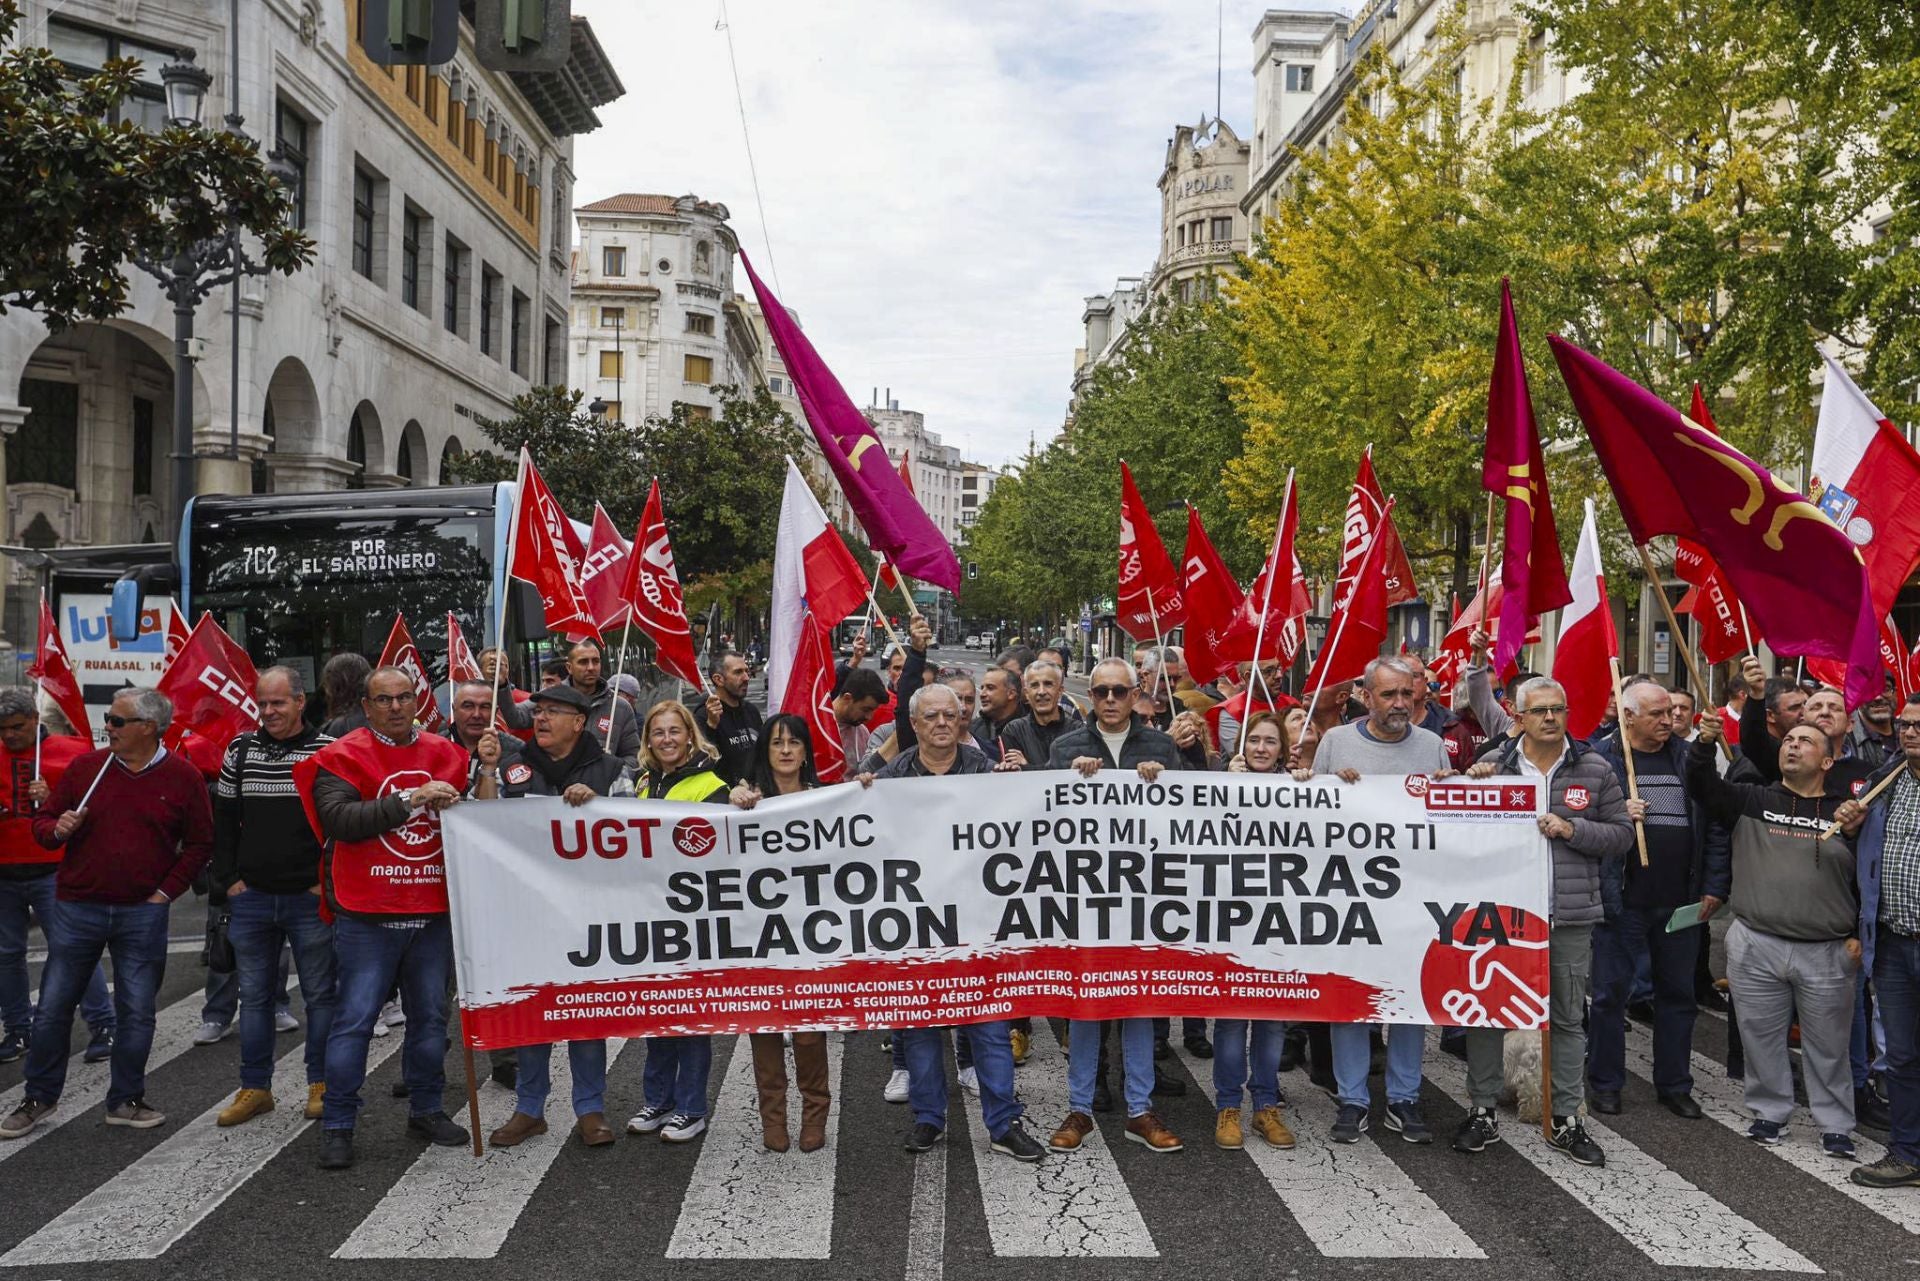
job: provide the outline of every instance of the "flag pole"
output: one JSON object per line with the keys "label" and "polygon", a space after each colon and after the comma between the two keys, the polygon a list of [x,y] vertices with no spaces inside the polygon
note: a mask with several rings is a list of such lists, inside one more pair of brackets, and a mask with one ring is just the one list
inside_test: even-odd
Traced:
{"label": "flag pole", "polygon": [[1757,652],[1753,644],[1747,612],[1743,602],[1738,602],[1745,652],[1753,655],[1757,658]]}
{"label": "flag pole", "polygon": [[1487,605],[1486,596],[1490,577],[1497,495],[1490,492],[1487,497],[1486,533],[1479,579],[1479,597],[1482,603],[1482,625],[1487,621]]}
{"label": "flag pole", "polygon": [[525,487],[526,472],[529,454],[523,443],[518,463],[513,501],[509,514],[510,519],[506,563],[502,566],[501,595],[496,604],[496,648],[500,653],[500,665],[491,681],[491,704],[488,724],[493,725],[498,719],[500,677],[504,672],[506,656],[504,644],[505,625],[511,594],[512,572],[517,549],[518,515]]}
{"label": "flag pole", "polygon": [[[1625,739],[1624,730],[1621,737],[1622,753],[1626,765],[1628,798],[1638,801],[1637,772],[1634,765],[1632,747]],[[1610,656],[1610,669],[1617,715],[1624,713],[1621,670],[1618,655]],[[1636,843],[1641,867],[1648,867],[1649,861],[1643,821],[1636,818],[1634,825]]]}
{"label": "flag pole", "polygon": [[1157,610],[1150,587],[1144,587],[1155,635],[1155,678],[1152,696],[1157,702],[1163,680],[1165,649],[1164,639],[1157,617]]}
{"label": "flag pole", "polygon": [[874,614],[885,630],[891,642],[896,645],[903,645],[901,638],[893,628],[885,613],[878,604],[874,591],[870,587],[865,594]]}
{"label": "flag pole", "polygon": [[630,606],[625,612],[626,616],[623,622],[621,647],[616,666],[614,701],[610,706],[606,739],[602,749],[611,752],[614,724],[617,719],[615,711],[619,697],[618,686],[620,676],[624,674],[624,663],[630,636],[632,610]]}
{"label": "flag pole", "polygon": [[[1289,578],[1288,592],[1291,597],[1292,585],[1291,577],[1292,565],[1282,566],[1271,566],[1263,593],[1260,620],[1256,633],[1256,643],[1253,658],[1253,674],[1269,706],[1272,706],[1272,696],[1266,685],[1261,666],[1261,653],[1270,607],[1273,578],[1284,569]],[[1275,538],[1276,548],[1287,519],[1294,491],[1294,469],[1290,468]]]}
{"label": "flag pole", "polygon": [[[1327,649],[1336,649],[1344,634],[1347,621],[1351,614],[1351,602],[1357,588],[1358,574],[1366,572],[1374,544],[1380,533],[1381,526],[1377,525],[1359,559],[1354,584],[1349,590],[1347,608],[1338,610],[1339,616],[1338,622],[1327,642],[1323,645],[1322,654]],[[1313,716],[1320,694],[1327,684],[1328,670],[1323,666],[1320,680],[1316,685],[1307,704],[1309,720]]]}
{"label": "flag pole", "polygon": [[[40,698],[44,691],[39,678],[35,676],[34,681],[36,723],[35,734],[34,777],[37,781],[41,776],[41,744],[43,736],[38,722]],[[48,616],[46,600],[46,589],[43,585],[40,591],[40,610],[42,616]],[[36,653],[36,663],[41,665],[44,671],[45,653]],[[80,727],[72,727],[77,733]]]}
{"label": "flag pole", "polygon": [[[1696,691],[1696,702],[1705,697],[1710,697],[1710,690],[1699,668],[1691,646],[1686,640],[1686,634],[1681,628],[1657,570],[1645,544],[1635,543],[1649,585],[1660,604],[1679,652],[1686,666]],[[1723,736],[1719,742],[1729,761],[1733,760],[1732,747]]]}

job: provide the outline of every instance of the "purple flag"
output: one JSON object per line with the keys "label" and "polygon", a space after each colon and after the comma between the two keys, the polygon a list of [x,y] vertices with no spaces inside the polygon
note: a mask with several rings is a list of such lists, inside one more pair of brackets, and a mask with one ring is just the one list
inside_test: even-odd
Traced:
{"label": "purple flag", "polygon": [[783,359],[810,428],[874,550],[883,554],[901,571],[959,594],[961,568],[951,548],[893,467],[877,434],[741,252],[740,259],[760,303],[768,329]]}

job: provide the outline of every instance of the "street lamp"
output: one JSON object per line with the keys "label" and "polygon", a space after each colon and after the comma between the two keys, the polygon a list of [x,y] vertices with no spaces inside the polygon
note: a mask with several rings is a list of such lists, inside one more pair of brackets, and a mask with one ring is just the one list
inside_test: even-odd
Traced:
{"label": "street lamp", "polygon": [[192,49],[181,49],[178,54],[179,61],[166,65],[160,72],[169,123],[178,128],[194,128],[201,123],[206,92],[211,82],[211,74],[194,63],[195,55]]}

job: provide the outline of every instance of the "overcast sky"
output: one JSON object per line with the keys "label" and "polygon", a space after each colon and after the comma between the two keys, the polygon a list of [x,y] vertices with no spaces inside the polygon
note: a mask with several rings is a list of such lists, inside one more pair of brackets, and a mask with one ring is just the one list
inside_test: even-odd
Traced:
{"label": "overcast sky", "polygon": [[[754,197],[718,0],[574,0],[574,11],[590,18],[627,91],[599,112],[603,128],[576,139],[577,204],[625,191],[696,195],[725,203],[742,244],[859,405],[879,386],[973,459],[1005,463],[1061,428],[1084,298],[1149,269],[1158,247],[1158,178],[1173,128],[1214,112],[1217,8],[1210,0],[726,0],[765,211],[765,232]],[[1264,5],[1226,2],[1224,118],[1250,135],[1252,31]]]}

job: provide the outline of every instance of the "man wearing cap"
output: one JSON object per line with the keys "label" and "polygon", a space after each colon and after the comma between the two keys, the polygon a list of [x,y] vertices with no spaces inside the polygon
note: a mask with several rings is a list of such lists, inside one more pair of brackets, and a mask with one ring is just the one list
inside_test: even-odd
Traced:
{"label": "man wearing cap", "polygon": [[[587,698],[591,707],[587,732],[599,736],[613,754],[628,761],[636,760],[640,745],[640,734],[634,708],[617,696],[611,684],[603,676],[602,648],[590,638],[572,643],[565,656],[567,683]],[[509,730],[524,731],[532,728],[532,705],[530,701],[500,707],[501,718]]]}

